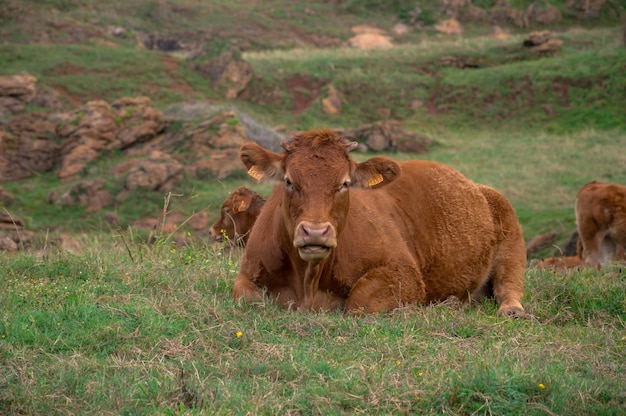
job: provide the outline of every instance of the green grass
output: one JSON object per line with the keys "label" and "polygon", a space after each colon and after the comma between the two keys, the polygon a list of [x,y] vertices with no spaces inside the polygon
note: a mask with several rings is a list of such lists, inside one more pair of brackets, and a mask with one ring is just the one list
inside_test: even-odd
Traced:
{"label": "green grass", "polygon": [[[497,319],[495,304],[414,306],[381,315],[353,318],[334,313],[314,314],[286,312],[267,302],[250,305],[230,299],[240,253],[207,244],[206,235],[181,227],[191,243],[182,246],[159,228],[148,233],[130,226],[137,219],[181,212],[185,217],[206,209],[213,221],[226,194],[242,184],[268,195],[272,186],[254,184],[242,174],[224,180],[185,177],[171,193],[137,191],[97,213],[48,201],[50,191],[65,192],[75,183],[62,184],[52,172],[1,185],[15,198],[11,205],[1,207],[20,217],[39,234],[18,254],[0,254],[0,414],[395,414],[618,415],[624,412],[626,281],[623,265],[560,274],[528,269],[523,303],[535,320]],[[208,26],[244,50],[244,58],[254,65],[251,100],[231,103],[266,125],[284,124],[294,130],[323,125],[350,128],[381,119],[385,108],[408,129],[428,135],[436,141],[427,155],[391,154],[394,159],[424,158],[449,164],[477,182],[493,186],[512,200],[527,238],[556,229],[560,245],[574,227],[573,202],[579,187],[592,179],[626,184],[625,52],[615,18],[580,24],[587,29],[564,29],[554,36],[564,40],[564,50],[553,58],[539,58],[520,48],[524,33],[502,40],[487,39],[488,27],[467,27],[483,37],[431,37],[429,31],[412,33],[391,50],[315,49],[301,46],[300,37],[321,33],[344,41],[351,36],[350,26],[374,22],[388,30],[415,2],[308,2],[167,2],[88,2],[48,0],[21,2],[34,8],[24,19],[3,20],[8,42],[0,47],[0,73],[7,75],[27,71],[76,102],[147,94],[159,109],[190,99],[212,101],[218,96],[183,58],[137,49],[137,33],[180,33]],[[121,24],[128,32],[108,47],[91,38],[80,44],[36,44],[38,30],[52,30],[50,6],[58,10],[54,17],[101,27]],[[293,114],[293,98],[286,81],[304,75],[323,88],[335,84],[344,99],[342,114],[330,116],[321,112],[319,96],[302,114]],[[123,178],[110,177],[110,169],[126,157],[115,152],[92,162],[76,181],[105,177],[113,198],[123,189]],[[484,64],[476,69],[442,68],[438,59],[444,55],[471,56]],[[60,232],[70,232],[80,247],[72,252],[61,249]],[[268,104],[252,99],[268,91],[277,91],[279,102]],[[430,20],[439,17],[431,1],[420,2]],[[212,35],[205,46],[209,50],[226,46]],[[109,226],[104,215],[115,214],[120,223]],[[415,102],[436,104],[436,114]],[[531,1],[517,0],[516,6],[526,8]],[[553,255],[557,249],[545,249],[540,255]],[[51,34],[67,41],[67,33]],[[354,154],[359,161],[372,155]],[[368,7],[381,7],[374,15]]]}
{"label": "green grass", "polygon": [[354,414],[440,414],[620,414],[625,404],[622,382],[626,368],[623,347],[626,281],[621,267],[613,265],[600,273],[592,270],[562,274],[529,270],[524,305],[537,319],[524,322],[495,317],[496,305],[488,301],[475,306],[441,305],[409,307],[391,313],[357,318],[333,314],[304,314],[283,311],[268,303],[249,305],[231,301],[230,293],[238,265],[238,255],[217,252],[214,247],[198,246],[180,250],[166,243],[148,245],[114,236],[104,237],[83,236],[84,253],[77,255],[51,250],[42,255],[2,255],[0,270],[5,288],[0,298],[0,354],[3,370],[0,374],[0,412],[11,414],[128,414]]}

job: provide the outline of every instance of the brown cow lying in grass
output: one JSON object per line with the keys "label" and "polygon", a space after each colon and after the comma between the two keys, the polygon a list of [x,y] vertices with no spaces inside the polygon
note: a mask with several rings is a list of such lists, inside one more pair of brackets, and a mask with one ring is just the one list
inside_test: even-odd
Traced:
{"label": "brown cow lying in grass", "polygon": [[431,161],[396,162],[386,157],[375,157],[359,164],[350,158],[349,152],[357,147],[357,143],[344,143],[332,130],[322,129],[300,134],[282,145],[284,151],[278,155],[252,143],[243,144],[240,154],[250,176],[258,180],[278,181],[251,233],[234,286],[233,296],[251,301],[261,299],[266,291],[272,299],[285,307],[308,310],[332,310],[343,307],[346,313],[389,311],[407,304],[436,302],[452,297],[467,301],[489,290],[499,303],[498,315],[525,316],[521,303],[526,257],[525,245],[519,223],[513,208],[503,196],[491,188],[475,184],[450,167]]}
{"label": "brown cow lying in grass", "polygon": [[244,246],[248,239],[251,230],[265,203],[265,199],[260,195],[248,188],[242,186],[233,191],[224,202],[220,210],[220,216],[216,222],[210,228],[209,232],[214,241],[223,242],[225,237],[229,243],[240,246]]}
{"label": "brown cow lying in grass", "polygon": [[578,231],[577,256],[555,257],[547,258],[538,263],[536,267],[557,270],[564,270],[578,268],[587,265],[599,268],[605,265],[609,260],[626,261],[626,251],[624,247],[626,243],[626,186],[614,184],[595,182],[586,183],[578,192],[575,206]]}
{"label": "brown cow lying in grass", "polygon": [[626,186],[608,183],[603,183],[594,181],[584,185],[578,192],[575,205],[576,220],[579,233],[579,238],[582,245],[582,252],[581,257],[584,263],[599,268],[603,266],[609,261],[616,258],[619,246],[626,247]]}

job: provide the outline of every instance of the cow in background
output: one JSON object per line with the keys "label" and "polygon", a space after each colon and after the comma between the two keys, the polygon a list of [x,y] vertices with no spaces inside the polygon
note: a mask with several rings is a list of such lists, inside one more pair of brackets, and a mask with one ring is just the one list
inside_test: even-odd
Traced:
{"label": "cow in background", "polygon": [[271,152],[254,143],[244,143],[239,154],[253,179],[278,181],[252,230],[233,289],[233,298],[251,301],[264,298],[265,293],[282,306],[299,310],[333,310],[342,307],[345,313],[373,313],[392,310],[406,304],[426,304],[454,297],[467,301],[491,291],[499,305],[498,316],[526,316],[521,304],[526,256],[525,245],[519,222],[513,208],[504,196],[491,188],[475,184],[457,171],[443,164],[420,160],[396,162],[386,157],[375,157],[358,164],[348,154],[358,146],[356,142],[346,143],[330,129],[322,129],[301,133],[282,145],[284,151],[280,154]]}
{"label": "cow in background", "polygon": [[211,227],[209,231],[211,237],[218,242],[223,242],[225,237],[230,244],[240,246],[245,246],[249,236],[251,229],[260,213],[265,201],[263,197],[247,187],[242,186],[233,191],[221,206],[220,212],[220,216],[217,220]]}
{"label": "cow in background", "polygon": [[626,186],[617,184],[598,182],[594,181],[584,185],[579,191],[576,198],[575,209],[576,220],[581,244],[581,257],[585,264],[591,265],[600,268],[616,258],[619,246],[626,247]]}

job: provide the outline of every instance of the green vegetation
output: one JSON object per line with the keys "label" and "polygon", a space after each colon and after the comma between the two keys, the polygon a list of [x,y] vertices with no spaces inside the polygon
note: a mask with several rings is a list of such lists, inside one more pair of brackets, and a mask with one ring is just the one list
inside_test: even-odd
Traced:
{"label": "green vegetation", "polygon": [[[151,232],[139,231],[131,224],[141,218],[179,212],[187,216],[206,210],[213,221],[226,194],[242,184],[268,195],[272,185],[255,183],[241,174],[223,180],[185,177],[171,193],[134,191],[123,201],[96,212],[54,202],[49,194],[69,191],[74,183],[61,184],[54,171],[1,186],[15,198],[8,209],[39,235],[19,254],[0,253],[0,414],[394,414],[619,415],[624,411],[626,284],[624,268],[616,263],[605,269],[552,273],[529,268],[524,304],[535,320],[498,319],[493,301],[474,305],[439,304],[403,308],[391,313],[352,319],[336,313],[308,314],[283,311],[270,303],[244,304],[230,299],[241,253],[210,245],[184,225],[191,243],[182,246],[159,226]],[[284,125],[293,130],[322,126],[353,128],[387,118],[401,120],[404,128],[435,139],[428,155],[390,154],[394,159],[425,158],[450,164],[475,181],[493,186],[505,194],[515,207],[527,238],[556,229],[559,246],[575,227],[573,204],[577,189],[590,180],[626,183],[626,52],[618,17],[605,8],[598,19],[580,22],[566,14],[553,36],[563,41],[563,49],[554,56],[540,57],[521,46],[527,32],[511,26],[506,39],[490,39],[491,25],[467,24],[464,36],[436,35],[430,25],[443,17],[437,0],[421,0],[419,22],[427,27],[394,40],[393,49],[364,51],[340,46],[352,36],[351,26],[370,24],[389,30],[397,22],[415,18],[416,1],[230,1],[119,1],[27,0],[0,7],[5,42],[0,47],[0,74],[32,73],[42,85],[59,91],[72,109],[89,100],[145,95],[161,110],[186,100],[202,100],[236,108],[268,126]],[[241,98],[226,103],[193,68],[194,61],[179,53],[167,54],[138,47],[138,34],[187,34],[190,42],[202,39],[202,51],[212,56],[233,46],[254,67],[254,78]],[[122,179],[110,177],[110,169],[126,159],[122,152],[105,152],[81,173],[80,181],[107,176],[107,188],[114,196],[123,189]],[[341,114],[329,115],[320,109],[328,85],[337,87],[343,103]],[[56,238],[60,232],[70,232],[80,250],[65,251]],[[471,69],[444,65],[442,57],[456,57],[478,63]],[[295,92],[310,98],[310,106],[295,112]],[[308,38],[337,40],[331,47],[314,48]],[[77,41],[66,28],[75,25],[86,34]],[[110,25],[126,29],[119,37],[106,33]],[[510,0],[514,6],[526,9],[532,0]],[[492,0],[473,0],[474,6],[493,7]],[[105,221],[108,213],[118,217],[117,225]],[[553,246],[538,256],[559,254]],[[549,2],[563,8],[566,0]],[[372,155],[354,154],[360,161]]]}
{"label": "green vegetation", "polygon": [[3,370],[0,374],[0,409],[7,414],[76,414],[80,413],[145,414],[341,414],[346,413],[391,414],[487,413],[500,414],[620,414],[624,407],[623,384],[626,361],[623,354],[626,281],[622,269],[614,265],[600,273],[592,270],[562,274],[529,270],[524,305],[537,319],[517,321],[495,317],[496,307],[491,301],[471,306],[448,304],[405,308],[392,313],[358,318],[344,317],[337,313],[307,314],[283,311],[268,303],[249,305],[231,301],[230,294],[238,262],[238,253],[221,253],[213,247],[195,246],[180,249],[160,238],[150,246],[128,233],[107,238],[78,237],[86,249],[79,255],[53,251],[41,257],[32,254],[0,255],[0,268],[5,288],[1,296],[0,349]]}

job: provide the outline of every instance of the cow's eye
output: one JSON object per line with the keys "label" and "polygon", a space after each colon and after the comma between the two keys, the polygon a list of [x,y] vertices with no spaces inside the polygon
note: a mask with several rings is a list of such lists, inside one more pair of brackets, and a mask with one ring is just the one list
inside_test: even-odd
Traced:
{"label": "cow's eye", "polygon": [[294,186],[290,179],[286,177],[285,180],[285,185],[287,189],[287,190],[292,191],[296,188]]}
{"label": "cow's eye", "polygon": [[337,192],[343,191],[348,189],[350,185],[350,182],[347,180],[346,180],[337,188]]}

